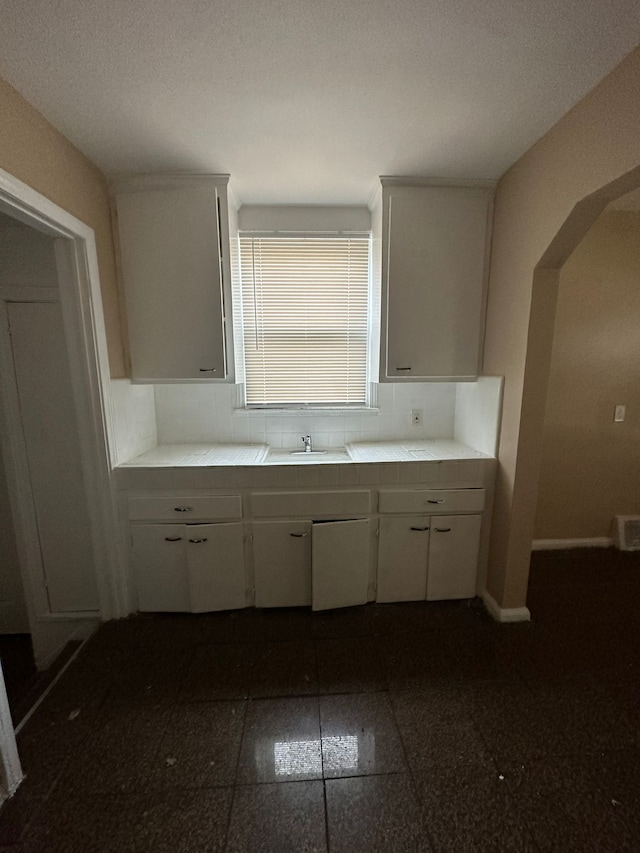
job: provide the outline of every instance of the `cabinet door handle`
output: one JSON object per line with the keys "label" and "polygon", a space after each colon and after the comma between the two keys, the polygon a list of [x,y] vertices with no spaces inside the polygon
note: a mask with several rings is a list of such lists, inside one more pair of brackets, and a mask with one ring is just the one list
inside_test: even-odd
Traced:
{"label": "cabinet door handle", "polygon": [[214,373],[217,372],[217,368],[201,368],[200,367],[199,372],[210,372]]}
{"label": "cabinet door handle", "polygon": [[427,531],[430,529],[428,526],[424,527],[411,526],[410,529],[412,531],[416,531],[420,532]]}
{"label": "cabinet door handle", "polygon": [[437,528],[438,527],[435,528],[436,532],[444,533],[452,531],[451,530],[451,528]]}
{"label": "cabinet door handle", "polygon": [[174,507],[174,511],[179,512],[188,512],[193,510],[193,508],[189,506],[183,506],[179,507]]}
{"label": "cabinet door handle", "polygon": [[182,541],[182,537],[165,537],[165,541],[170,542]]}
{"label": "cabinet door handle", "polygon": [[395,367],[395,370],[398,371],[408,371],[412,370],[412,367],[408,366],[409,367]]}
{"label": "cabinet door handle", "polygon": [[207,538],[201,538],[199,539],[189,539],[189,542],[195,544],[199,544],[207,542]]}
{"label": "cabinet door handle", "polygon": [[303,538],[308,536],[308,533],[304,532],[306,533],[291,533],[290,536],[296,538]]}
{"label": "cabinet door handle", "polygon": [[441,504],[445,502],[444,499],[434,500],[429,499],[428,498],[427,503],[432,504]]}

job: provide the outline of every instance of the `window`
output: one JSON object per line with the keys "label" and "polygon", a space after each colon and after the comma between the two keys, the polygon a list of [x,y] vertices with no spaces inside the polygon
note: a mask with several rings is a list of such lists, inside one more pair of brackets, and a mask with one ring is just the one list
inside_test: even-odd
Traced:
{"label": "window", "polygon": [[369,274],[370,236],[348,236],[265,237],[240,235],[240,254],[246,393],[246,406],[332,406],[367,405],[367,377]]}

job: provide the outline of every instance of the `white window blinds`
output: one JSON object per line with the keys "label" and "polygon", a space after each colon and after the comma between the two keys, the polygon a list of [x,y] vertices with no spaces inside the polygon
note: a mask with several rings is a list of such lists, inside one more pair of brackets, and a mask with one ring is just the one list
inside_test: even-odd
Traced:
{"label": "white window blinds", "polygon": [[366,400],[369,257],[370,241],[368,237],[272,237],[240,236],[240,249],[243,322],[247,405],[364,405]]}

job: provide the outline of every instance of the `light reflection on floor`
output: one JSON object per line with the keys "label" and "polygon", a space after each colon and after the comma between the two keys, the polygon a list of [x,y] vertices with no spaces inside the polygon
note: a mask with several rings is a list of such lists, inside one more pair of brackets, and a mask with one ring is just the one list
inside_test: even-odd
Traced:
{"label": "light reflection on floor", "polygon": [[275,773],[279,776],[314,775],[322,772],[323,752],[325,768],[333,770],[355,770],[358,765],[358,737],[351,735],[342,735],[310,740],[274,742]]}

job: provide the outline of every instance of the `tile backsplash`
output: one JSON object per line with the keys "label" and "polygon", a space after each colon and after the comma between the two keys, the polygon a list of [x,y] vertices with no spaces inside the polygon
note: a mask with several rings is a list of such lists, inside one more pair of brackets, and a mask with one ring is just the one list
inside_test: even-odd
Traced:
{"label": "tile backsplash", "polygon": [[[311,433],[315,446],[322,448],[338,447],[353,441],[405,438],[453,438],[456,395],[456,383],[407,383],[403,384],[379,384],[376,410],[282,411],[278,412],[250,411],[237,407],[237,388],[233,385],[178,384],[154,386],[158,443],[221,442],[251,442],[266,443],[274,447],[294,448],[302,444],[301,435]],[[423,421],[421,426],[411,426],[410,409],[422,409]]]}
{"label": "tile backsplash", "polygon": [[129,379],[112,379],[110,392],[113,432],[111,440],[115,439],[117,462],[122,463],[151,449],[158,444],[153,386],[132,384]]}

